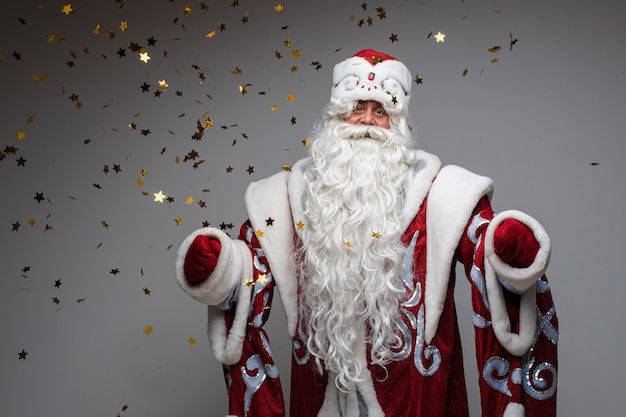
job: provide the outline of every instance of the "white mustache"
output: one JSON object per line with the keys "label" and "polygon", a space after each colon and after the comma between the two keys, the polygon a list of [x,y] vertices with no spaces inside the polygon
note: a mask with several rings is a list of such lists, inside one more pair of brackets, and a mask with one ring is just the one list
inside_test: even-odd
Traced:
{"label": "white mustache", "polygon": [[368,138],[381,140],[385,140],[389,135],[389,129],[368,125],[356,125],[348,123],[342,123],[337,126],[336,130],[338,137],[348,139],[355,139]]}

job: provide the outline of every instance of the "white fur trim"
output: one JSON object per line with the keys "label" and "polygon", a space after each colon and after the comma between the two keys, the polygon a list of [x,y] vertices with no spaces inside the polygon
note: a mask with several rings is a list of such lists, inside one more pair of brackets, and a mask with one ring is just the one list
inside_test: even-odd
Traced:
{"label": "white fur trim", "polygon": [[340,101],[372,100],[380,102],[389,111],[407,112],[410,99],[412,80],[411,73],[403,63],[397,60],[385,60],[373,65],[362,57],[353,56],[335,65],[333,72],[333,86],[331,92],[331,100]]}
{"label": "white fur trim", "polygon": [[[218,308],[212,306],[208,306],[207,319],[207,327],[210,344],[213,354],[218,362],[228,365],[233,365],[237,363],[241,357],[244,339],[246,335],[251,296],[252,290],[252,286],[239,284],[241,287],[238,293],[234,320],[230,329],[227,329],[225,323],[225,312]],[[246,276],[252,277],[252,262],[246,262],[244,270]],[[246,245],[242,241],[241,244]]]}
{"label": "white fur trim", "polygon": [[[181,244],[177,253],[175,272],[177,282],[180,287],[194,299],[208,305],[217,305],[224,301],[231,293],[235,286],[242,281],[242,273],[244,261],[249,263],[249,251],[237,247],[229,236],[217,229],[208,227],[199,229],[190,234]],[[197,285],[190,285],[184,277],[184,266],[185,258],[193,240],[199,235],[205,235],[219,240],[221,245],[220,253],[214,272],[204,281]]]}
{"label": "white fur trim", "polygon": [[[285,311],[289,335],[293,336],[296,330],[298,317],[298,306],[296,270],[292,257],[294,249],[294,230],[289,203],[287,184],[288,174],[285,170],[267,178],[249,185],[245,195],[245,201],[250,221],[256,231],[260,230],[263,232],[262,236],[257,236],[271,268],[273,278],[277,283],[280,299]],[[274,220],[272,225],[267,226],[266,221],[270,217]]]}
{"label": "white fur trim", "polygon": [[[494,333],[503,347],[512,354],[521,356],[531,347],[536,327],[536,294],[535,285],[538,279],[544,274],[548,264],[551,250],[549,237],[541,225],[533,218],[522,212],[514,210],[510,210],[499,213],[492,219],[485,233],[485,277]],[[515,268],[505,263],[495,254],[494,245],[494,234],[497,227],[505,220],[510,218],[517,220],[529,227],[540,244],[540,248],[533,263],[528,268]],[[519,334],[511,332],[511,325],[504,298],[502,287],[497,276],[501,277],[511,286],[521,294],[519,320]]]}
{"label": "white fur trim", "polygon": [[[339,390],[335,383],[334,377],[336,374],[330,373],[328,379],[323,402],[317,417],[335,417],[339,416],[354,417],[360,417],[359,403],[356,391],[345,392]],[[361,365],[363,381],[356,384],[357,389],[367,409],[367,417],[386,417],[378,401],[372,377],[367,365],[366,352],[365,329],[363,325],[358,334],[358,339],[355,343],[355,349],[354,354]]]}
{"label": "white fur trim", "polygon": [[536,327],[536,292],[533,287],[521,295],[519,317],[519,334],[511,331],[511,325],[509,316],[507,311],[502,288],[497,278],[493,268],[488,262],[485,262],[485,276],[487,292],[491,315],[491,321],[495,336],[503,347],[512,354],[517,356],[521,356],[526,353],[532,344]]}
{"label": "white fur trim", "polygon": [[[547,233],[538,221],[532,217],[522,212],[515,210],[509,210],[500,213],[494,217],[487,229],[485,236],[485,252],[487,260],[493,267],[496,273],[515,289],[521,293],[525,291],[533,285],[545,272],[548,266],[551,250],[551,245],[549,237]],[[532,264],[525,268],[515,268],[504,262],[500,258],[495,252],[494,247],[494,234],[497,227],[506,219],[515,219],[527,226],[532,231],[535,238],[539,244],[540,248]]]}
{"label": "white fur trim", "polygon": [[460,167],[451,165],[441,169],[430,190],[427,203],[427,239],[425,301],[425,335],[426,343],[430,343],[435,336],[447,293],[449,278],[454,254],[470,217],[480,198],[491,195],[493,188],[491,179],[473,173]]}
{"label": "white fur trim", "polygon": [[525,409],[523,405],[518,403],[510,402],[512,403],[508,403],[504,412],[503,417],[525,417]]}

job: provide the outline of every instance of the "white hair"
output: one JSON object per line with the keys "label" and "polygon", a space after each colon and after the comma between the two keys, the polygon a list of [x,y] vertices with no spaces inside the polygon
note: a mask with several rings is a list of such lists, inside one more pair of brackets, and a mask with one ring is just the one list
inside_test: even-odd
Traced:
{"label": "white hair", "polygon": [[372,363],[383,366],[390,361],[393,349],[401,346],[401,340],[394,330],[400,303],[406,292],[400,278],[401,259],[406,249],[401,242],[401,217],[404,187],[408,168],[415,160],[415,152],[407,146],[411,140],[408,127],[404,119],[391,121],[389,129],[372,126],[353,125],[342,121],[352,109],[332,104],[326,111],[326,116],[316,135],[311,150],[312,163],[305,173],[304,213],[308,219],[298,255],[300,261],[301,309],[308,350],[315,357],[318,367],[337,374],[335,382],[339,389],[349,389],[362,378],[362,366],[354,354],[359,332],[366,327],[370,332],[365,339],[371,343],[370,355]]}

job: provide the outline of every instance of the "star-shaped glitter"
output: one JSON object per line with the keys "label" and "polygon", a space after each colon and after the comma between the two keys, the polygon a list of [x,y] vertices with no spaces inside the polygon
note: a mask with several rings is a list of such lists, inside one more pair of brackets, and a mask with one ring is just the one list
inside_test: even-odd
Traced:
{"label": "star-shaped glitter", "polygon": [[266,274],[259,274],[257,278],[257,282],[258,282],[263,285],[264,284],[266,283],[268,279]]}
{"label": "star-shaped glitter", "polygon": [[197,342],[195,338],[191,337],[186,341],[190,344],[188,345],[195,345]]}
{"label": "star-shaped glitter", "polygon": [[63,5],[62,9],[62,13],[66,13],[64,14],[68,15],[74,11],[71,6],[71,4],[66,4],[68,5]]}
{"label": "star-shaped glitter", "polygon": [[264,237],[264,232],[260,229],[255,232],[255,235],[260,238]]}
{"label": "star-shaped glitter", "polygon": [[148,54],[147,52],[139,52],[140,60],[144,62],[145,63],[147,63],[151,58]]}
{"label": "star-shaped glitter", "polygon": [[302,221],[299,221],[296,225],[297,229],[299,230],[303,230],[305,225]]}
{"label": "star-shaped glitter", "polygon": [[153,327],[150,325],[146,325],[143,332],[147,335],[150,335],[153,331]]}
{"label": "star-shaped glitter", "polygon": [[440,32],[433,36],[435,37],[437,43],[444,42],[444,39],[446,35]]}
{"label": "star-shaped glitter", "polygon": [[28,354],[29,353],[24,350],[20,351],[22,352],[18,352],[19,357],[18,360],[26,360],[26,357]]}
{"label": "star-shaped glitter", "polygon": [[284,9],[282,5],[280,4],[278,4],[278,5],[274,7],[275,14],[276,13],[281,13],[283,10]]}
{"label": "star-shaped glitter", "polygon": [[382,236],[381,233],[376,231],[377,232],[374,232],[373,231],[372,236],[376,238],[380,238]]}
{"label": "star-shaped glitter", "polygon": [[157,192],[159,193],[154,193],[154,201],[157,202],[163,203],[163,201],[166,197],[166,195],[162,193],[162,191]]}

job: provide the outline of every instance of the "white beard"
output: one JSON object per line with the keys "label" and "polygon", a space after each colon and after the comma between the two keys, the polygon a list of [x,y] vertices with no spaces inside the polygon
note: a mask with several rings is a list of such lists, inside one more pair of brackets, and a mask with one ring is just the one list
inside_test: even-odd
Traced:
{"label": "white beard", "polygon": [[372,363],[383,365],[389,362],[393,349],[401,343],[394,324],[398,316],[398,306],[405,293],[399,274],[405,248],[402,244],[401,214],[406,173],[415,155],[406,145],[410,138],[400,137],[394,130],[353,125],[342,122],[329,122],[314,143],[312,150],[313,163],[305,173],[306,190],[303,203],[308,223],[302,235],[301,262],[302,313],[308,349],[315,356],[318,366],[337,375],[335,382],[340,389],[349,389],[362,379],[363,359],[355,358],[355,343],[366,327],[370,332],[365,339],[371,343],[370,358]]}

